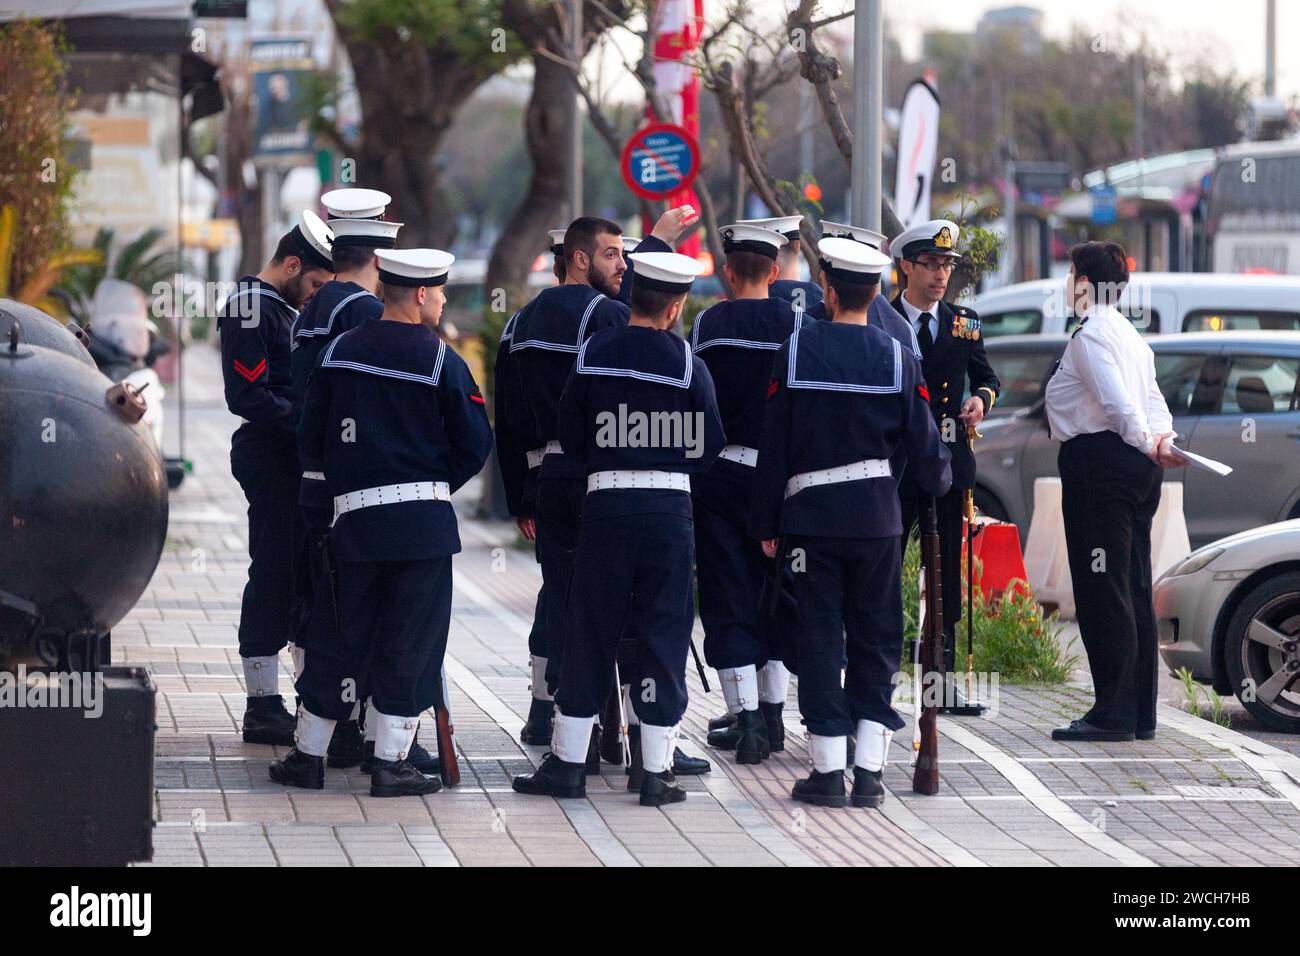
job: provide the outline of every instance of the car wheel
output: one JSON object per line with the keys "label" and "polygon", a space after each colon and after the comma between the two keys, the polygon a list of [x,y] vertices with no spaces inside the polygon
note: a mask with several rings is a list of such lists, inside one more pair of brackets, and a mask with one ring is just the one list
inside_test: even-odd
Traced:
{"label": "car wheel", "polygon": [[1300,734],[1300,573],[1279,574],[1264,581],[1248,593],[1229,622],[1224,641],[1224,665],[1234,692],[1251,715],[1272,730]]}
{"label": "car wheel", "polygon": [[980,513],[1000,521],[1009,523],[1010,519],[1005,508],[997,498],[989,492],[977,485],[973,490],[974,505]]}

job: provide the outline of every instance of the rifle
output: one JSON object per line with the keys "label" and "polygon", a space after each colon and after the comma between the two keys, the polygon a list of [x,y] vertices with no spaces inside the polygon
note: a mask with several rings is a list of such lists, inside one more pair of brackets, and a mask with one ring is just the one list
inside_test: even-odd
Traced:
{"label": "rifle", "polygon": [[781,588],[783,574],[784,556],[784,537],[778,537],[776,554],[772,562],[772,567],[769,580],[769,588],[765,610],[768,616],[775,615],[780,602]]}
{"label": "rifle", "polygon": [[913,792],[929,795],[937,794],[939,787],[938,741],[937,721],[938,701],[925,703],[924,687],[926,679],[934,675],[943,659],[942,576],[935,498],[928,498],[921,542],[925,563],[926,608],[920,643],[920,666],[922,695],[916,701],[917,738],[913,782]]}
{"label": "rifle", "polygon": [[444,786],[457,786],[460,781],[460,773],[454,745],[454,727],[450,721],[449,702],[446,692],[442,668],[440,667],[435,678],[436,682],[435,717],[437,749],[439,761],[439,776]]}
{"label": "rifle", "polygon": [[333,556],[332,548],[328,530],[319,534],[316,538],[316,543],[319,551],[322,573],[328,584],[329,594],[336,634],[341,631],[337,600],[337,566]]}

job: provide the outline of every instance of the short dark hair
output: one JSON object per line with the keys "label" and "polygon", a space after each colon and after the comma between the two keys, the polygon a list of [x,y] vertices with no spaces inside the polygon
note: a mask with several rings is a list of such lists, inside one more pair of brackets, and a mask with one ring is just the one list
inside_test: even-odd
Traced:
{"label": "short dark hair", "polygon": [[629,298],[629,304],[633,313],[652,318],[658,318],[664,315],[672,303],[685,297],[687,293],[683,292],[670,292],[649,288],[637,282],[634,277]]}
{"label": "short dark hair", "polygon": [[278,264],[291,256],[303,259],[305,266],[309,263],[302,250],[295,230],[291,230],[280,237],[278,241],[271,261]]}
{"label": "short dark hair", "polygon": [[769,276],[771,269],[775,262],[774,258],[752,251],[734,250],[726,255],[726,264],[732,271],[740,282],[748,284],[763,280]]}
{"label": "short dark hair", "polygon": [[572,263],[574,254],[578,251],[583,251],[590,257],[594,257],[597,236],[603,234],[622,235],[622,231],[618,224],[605,218],[590,216],[582,216],[570,223],[565,232],[563,256],[566,268]]}
{"label": "short dark hair", "polygon": [[867,284],[848,282],[838,279],[826,274],[826,280],[828,284],[836,293],[843,308],[852,311],[858,311],[868,306],[878,287],[878,283]]}
{"label": "short dark hair", "polygon": [[331,256],[335,272],[353,271],[365,268],[373,261],[375,254],[375,247],[360,245],[344,244],[333,247]]}
{"label": "short dark hair", "polygon": [[414,296],[417,287],[413,286],[405,286],[381,282],[380,292],[382,297],[385,301],[404,302],[411,300]]}
{"label": "short dark hair", "polygon": [[1077,244],[1070,249],[1070,258],[1076,277],[1085,275],[1091,288],[1093,301],[1103,304],[1114,304],[1119,298],[1130,278],[1127,252],[1121,244],[1111,241],[1089,241]]}

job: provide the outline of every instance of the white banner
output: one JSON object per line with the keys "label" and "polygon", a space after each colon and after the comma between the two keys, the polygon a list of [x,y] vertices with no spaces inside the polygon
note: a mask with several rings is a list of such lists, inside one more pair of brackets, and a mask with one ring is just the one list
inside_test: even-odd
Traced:
{"label": "white banner", "polygon": [[937,148],[940,108],[937,92],[925,79],[916,79],[909,87],[904,97],[901,110],[895,192],[895,211],[904,228],[930,219],[931,186]]}

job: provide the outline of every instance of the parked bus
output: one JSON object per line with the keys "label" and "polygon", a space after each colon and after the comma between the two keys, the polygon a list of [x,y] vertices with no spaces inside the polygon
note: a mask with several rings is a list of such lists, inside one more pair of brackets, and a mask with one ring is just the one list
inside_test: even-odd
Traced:
{"label": "parked bus", "polygon": [[1213,271],[1223,273],[1267,273],[1300,275],[1300,140],[1245,143],[1227,146],[1216,165],[1210,190],[1206,227]]}

